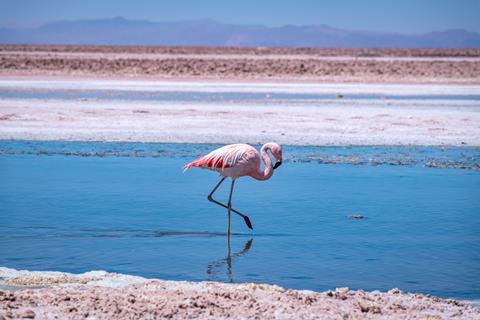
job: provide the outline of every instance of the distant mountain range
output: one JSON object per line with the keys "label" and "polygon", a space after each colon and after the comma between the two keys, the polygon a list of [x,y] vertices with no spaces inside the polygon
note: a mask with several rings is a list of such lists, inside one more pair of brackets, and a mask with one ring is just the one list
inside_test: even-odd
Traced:
{"label": "distant mountain range", "polygon": [[448,30],[423,34],[406,34],[379,32],[345,30],[323,25],[268,27],[261,25],[242,25],[227,24],[208,19],[202,20],[167,22],[153,22],[142,20],[130,20],[120,17],[110,19],[94,20],[62,21],[48,23],[36,28],[0,28],[0,44],[68,44],[113,45],[154,45],[177,46],[225,46],[248,47],[336,47],[344,48],[353,47],[404,48],[480,48],[480,34],[460,29]]}

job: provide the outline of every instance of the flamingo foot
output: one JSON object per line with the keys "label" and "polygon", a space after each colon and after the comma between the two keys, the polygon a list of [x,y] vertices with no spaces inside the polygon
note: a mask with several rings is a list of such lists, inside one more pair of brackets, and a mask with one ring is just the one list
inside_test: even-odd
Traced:
{"label": "flamingo foot", "polygon": [[249,229],[253,230],[253,227],[250,220],[248,216],[245,216],[243,217],[246,224],[248,228],[251,228]]}

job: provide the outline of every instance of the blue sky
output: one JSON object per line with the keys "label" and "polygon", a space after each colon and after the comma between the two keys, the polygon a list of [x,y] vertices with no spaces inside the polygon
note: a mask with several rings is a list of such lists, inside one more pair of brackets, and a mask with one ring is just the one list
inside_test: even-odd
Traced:
{"label": "blue sky", "polygon": [[172,0],[13,0],[0,0],[0,26],[26,26],[37,25],[47,21],[85,19],[95,19],[118,16],[122,16],[129,19],[144,19],[154,21],[168,21],[210,18],[229,23],[260,24],[275,26],[290,24],[298,25],[317,24],[327,24],[331,26],[348,29],[409,33],[422,33],[431,31],[458,28],[480,32],[480,0],[316,0],[294,0],[290,1],[280,0]]}

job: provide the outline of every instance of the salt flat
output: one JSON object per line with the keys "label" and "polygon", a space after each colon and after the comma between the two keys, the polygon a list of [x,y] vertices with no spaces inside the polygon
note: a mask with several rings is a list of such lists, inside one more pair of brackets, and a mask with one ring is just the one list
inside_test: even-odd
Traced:
{"label": "salt flat", "polygon": [[[429,145],[480,146],[480,85],[433,85],[353,84],[202,82],[99,80],[22,80],[2,79],[0,83],[0,93],[5,93],[0,100],[0,139],[58,140],[79,141],[123,141],[201,143],[232,143],[237,142],[260,143],[272,140],[283,144],[300,145]],[[193,98],[187,101],[175,98],[163,100],[138,98],[138,94],[163,94],[172,92],[190,94]],[[34,96],[39,92],[55,93],[66,92],[74,98],[43,98]],[[90,91],[112,97],[75,98],[76,93]],[[239,98],[229,99],[228,94],[262,94],[262,99]],[[216,93],[214,99],[201,99],[194,95],[204,93]],[[19,90],[30,97],[17,96],[12,97],[7,94]],[[272,94],[289,94],[288,98],[268,99]],[[115,97],[115,92],[123,92],[130,95],[126,98]],[[314,95],[305,98],[301,94]]]}

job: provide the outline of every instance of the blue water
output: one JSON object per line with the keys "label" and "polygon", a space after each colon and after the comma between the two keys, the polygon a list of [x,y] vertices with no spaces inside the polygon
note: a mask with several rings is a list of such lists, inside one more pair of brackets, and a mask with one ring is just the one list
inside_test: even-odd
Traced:
{"label": "blue water", "polygon": [[[101,90],[66,90],[56,89],[52,90],[44,89],[8,89],[0,88],[0,99],[50,99],[73,100],[97,100],[101,101],[114,99],[128,101],[132,100],[139,101],[190,102],[218,102],[222,103],[229,102],[254,102],[262,104],[273,102],[315,101],[330,100],[340,99],[336,93],[288,93],[266,92],[254,93],[256,92],[227,92],[217,93],[213,92],[189,91],[184,92],[174,91],[159,91]],[[391,100],[427,100],[433,102],[447,99],[451,101],[466,100],[471,100],[480,101],[480,95],[470,94],[429,95],[425,94],[398,95],[368,94],[345,94],[340,97],[343,99],[366,100],[382,100],[386,99]]]}
{"label": "blue water", "polygon": [[[469,148],[445,150],[434,148],[345,148],[285,147],[287,162],[276,171],[272,179],[263,183],[244,177],[237,182],[233,200],[234,207],[250,216],[254,227],[253,232],[246,228],[242,220],[234,215],[232,221],[231,256],[227,256],[226,211],[207,201],[206,196],[219,179],[215,173],[204,170],[192,170],[182,174],[181,166],[214,145],[102,144],[24,142],[2,141],[0,147],[0,265],[17,269],[66,271],[75,273],[98,269],[157,278],[179,280],[271,283],[290,288],[324,290],[344,286],[369,290],[397,287],[403,290],[466,299],[480,299],[480,174],[478,170],[478,150]],[[474,166],[433,168],[427,164],[435,160],[450,163],[473,162]],[[409,161],[351,162],[350,157],[366,154],[365,159],[410,159]],[[226,182],[218,192],[218,199],[226,200],[229,186]],[[365,219],[348,219],[350,214],[363,214]],[[324,158],[341,160],[332,162],[318,161]]]}

